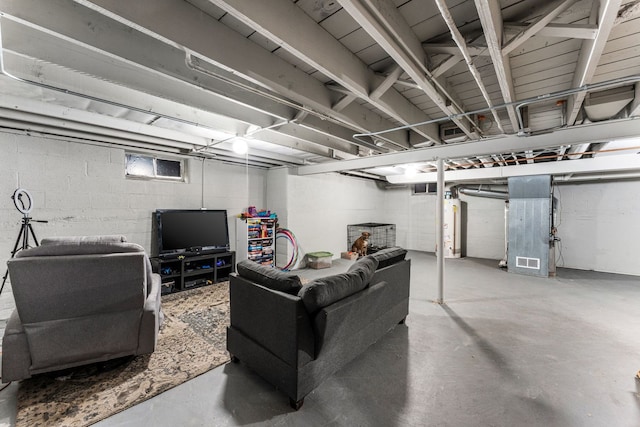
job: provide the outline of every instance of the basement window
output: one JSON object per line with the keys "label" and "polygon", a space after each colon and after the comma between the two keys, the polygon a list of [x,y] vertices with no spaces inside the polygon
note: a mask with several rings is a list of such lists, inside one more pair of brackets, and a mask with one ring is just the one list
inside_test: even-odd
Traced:
{"label": "basement window", "polygon": [[437,184],[435,183],[417,183],[412,185],[412,194],[415,195],[436,194],[437,192]]}
{"label": "basement window", "polygon": [[184,181],[184,164],[182,160],[176,160],[160,158],[154,156],[131,153],[126,153],[125,175],[129,178],[157,179],[179,181]]}

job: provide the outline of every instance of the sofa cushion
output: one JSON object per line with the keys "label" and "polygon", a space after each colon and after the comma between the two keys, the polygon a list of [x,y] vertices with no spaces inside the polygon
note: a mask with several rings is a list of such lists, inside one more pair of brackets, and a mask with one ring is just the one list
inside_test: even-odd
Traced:
{"label": "sofa cushion", "polygon": [[356,272],[361,278],[365,284],[365,287],[369,285],[372,278],[378,266],[378,261],[375,257],[371,256],[366,256],[361,258],[349,267],[348,273],[352,272]]}
{"label": "sofa cushion", "polygon": [[378,260],[378,269],[380,269],[396,263],[405,259],[406,254],[407,250],[400,247],[392,247],[390,248],[383,249],[369,256],[373,257]]}
{"label": "sofa cushion", "polygon": [[308,313],[313,314],[319,310],[360,291],[369,284],[363,280],[362,271],[353,271],[320,278],[304,285],[298,294],[302,301]]}
{"label": "sofa cushion", "polygon": [[257,283],[270,289],[285,292],[294,295],[298,293],[302,286],[299,276],[292,274],[283,272],[271,267],[264,266],[250,260],[243,260],[237,264],[237,271],[240,276]]}

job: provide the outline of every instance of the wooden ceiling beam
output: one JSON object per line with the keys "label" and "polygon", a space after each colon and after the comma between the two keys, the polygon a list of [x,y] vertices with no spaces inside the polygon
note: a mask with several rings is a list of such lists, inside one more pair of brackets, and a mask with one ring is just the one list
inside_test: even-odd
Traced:
{"label": "wooden ceiling beam", "polygon": [[505,45],[502,49],[502,55],[505,56],[524,43],[530,38],[538,33],[554,19],[563,12],[570,6],[578,0],[560,0],[554,2],[545,9],[540,17],[530,24],[526,29]]}
{"label": "wooden ceiling beam", "polygon": [[[462,109],[456,106],[455,100],[431,77],[426,65],[427,61],[426,54],[415,34],[398,11],[394,3],[388,0],[340,0],[340,3],[344,8],[356,21],[394,60],[446,116],[461,113]],[[470,138],[477,138],[477,134],[471,127],[469,121],[462,119],[451,120]],[[439,137],[436,142],[440,142]]]}
{"label": "wooden ceiling beam", "polygon": [[[501,14],[500,6],[497,0],[474,0],[484,32],[488,48],[494,67],[503,98],[505,103],[510,103],[516,100],[509,58],[502,53],[503,33],[503,22]],[[512,127],[516,131],[520,131],[519,126],[514,107],[507,107],[507,111]]]}
{"label": "wooden ceiling beam", "polygon": [[[446,54],[455,55],[460,53],[458,46],[454,43],[435,43],[425,42],[421,44],[423,48],[427,53],[434,54]],[[471,56],[488,56],[489,52],[487,46],[481,46],[468,44],[467,48]]]}
{"label": "wooden ceiling beam", "polygon": [[[603,52],[611,31],[614,27],[618,13],[621,4],[621,0],[602,0],[597,8],[594,7],[591,19],[598,25],[598,33],[595,39],[583,41],[572,83],[572,87],[576,88],[591,83],[596,71],[601,56]],[[588,92],[584,91],[569,97],[567,107],[567,124],[570,126],[574,124],[581,109],[587,93]]]}
{"label": "wooden ceiling beam", "polygon": [[[490,96],[482,80],[480,73],[474,64],[466,42],[462,34],[458,29],[446,3],[444,0],[436,0],[436,3],[443,18],[448,27],[454,41],[462,54],[467,66],[477,85],[488,107],[492,108],[493,106]],[[502,125],[501,120],[496,110],[492,109],[491,112],[495,122],[502,133],[504,133],[504,129]]]}
{"label": "wooden ceiling beam", "polygon": [[[549,23],[535,34],[538,36],[545,37],[563,38],[586,39],[593,39],[597,36],[598,29],[596,25],[584,24],[557,24]],[[523,32],[530,28],[531,24],[521,23],[506,23],[505,21],[504,27],[509,30]]]}
{"label": "wooden ceiling beam", "polygon": [[[86,7],[165,43],[190,53],[204,62],[226,70],[244,81],[252,82],[296,103],[325,118],[357,132],[388,129],[398,124],[357,103],[352,103],[338,112],[332,109],[336,97],[322,82],[273,53],[250,40],[187,2],[170,0],[138,0],[132,3],[127,3],[116,0],[75,0],[76,7]],[[24,0],[34,6],[15,8],[20,10],[39,9],[51,3],[53,8],[66,7],[70,0]],[[400,147],[409,147],[408,131],[399,132],[385,136],[390,143]],[[123,49],[132,44],[126,42],[119,44]],[[0,4],[13,2],[0,0]],[[53,16],[67,14],[57,13]],[[398,110],[403,111],[399,104]]]}
{"label": "wooden ceiling beam", "polygon": [[[424,125],[411,125],[429,120],[428,116],[393,88],[387,90],[375,99],[370,96],[371,91],[383,83],[384,77],[378,75],[327,31],[319,25],[298,6],[290,0],[272,0],[268,1],[242,0],[210,0],[214,4],[275,42],[290,53],[321,72],[362,99],[428,139],[439,140],[438,126]],[[411,145],[406,141],[402,144],[397,144],[398,148],[409,149]]]}

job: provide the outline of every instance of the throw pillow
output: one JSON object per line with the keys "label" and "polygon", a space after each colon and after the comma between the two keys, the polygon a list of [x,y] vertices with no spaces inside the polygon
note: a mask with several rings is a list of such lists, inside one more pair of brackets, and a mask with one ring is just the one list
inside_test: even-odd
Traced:
{"label": "throw pillow", "polygon": [[313,314],[324,307],[326,307],[363,289],[367,286],[368,282],[364,282],[359,271],[353,271],[317,279],[304,285],[298,294],[302,300],[308,313]]}
{"label": "throw pillow", "polygon": [[378,260],[378,269],[380,269],[396,263],[405,259],[406,254],[407,250],[400,247],[393,247],[389,248],[383,249],[371,255],[373,257]]}
{"label": "throw pillow", "polygon": [[352,265],[349,268],[347,272],[356,272],[361,278],[365,284],[365,287],[369,285],[372,278],[378,266],[378,260],[372,256],[366,256],[361,258]]}
{"label": "throw pillow", "polygon": [[299,276],[288,273],[282,272],[272,267],[264,266],[250,260],[243,260],[237,264],[237,272],[240,276],[271,289],[288,293],[295,295],[298,293],[302,286]]}

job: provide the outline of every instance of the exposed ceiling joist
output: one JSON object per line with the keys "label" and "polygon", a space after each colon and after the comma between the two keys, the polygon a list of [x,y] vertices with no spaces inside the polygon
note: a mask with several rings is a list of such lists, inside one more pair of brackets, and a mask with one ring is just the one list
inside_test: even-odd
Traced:
{"label": "exposed ceiling joist", "polygon": [[314,144],[298,138],[283,133],[270,130],[263,130],[253,135],[253,137],[258,138],[262,141],[281,146],[299,150],[311,154],[328,158],[333,158],[333,150],[327,147],[318,144]]}
{"label": "exposed ceiling joist", "polygon": [[[52,129],[51,135],[78,137],[86,130],[88,137],[112,142],[129,134],[126,144],[157,145],[162,151],[184,153],[185,148],[167,145],[166,137],[184,135],[173,143],[205,148],[219,159],[231,159],[229,138],[240,136],[252,139],[248,145],[266,156],[260,165],[298,163],[307,166],[342,159],[347,170],[367,156],[366,162],[385,162],[396,150],[407,151],[407,164],[427,155],[417,148],[440,142],[468,140],[469,145],[441,147],[448,156],[464,148],[463,156],[449,158],[451,169],[486,169],[516,159],[518,163],[554,163],[555,152],[570,160],[579,157],[585,145],[595,152],[602,152],[602,141],[577,140],[567,146],[564,132],[559,146],[537,149],[529,147],[543,131],[554,142],[559,127],[575,128],[576,111],[597,122],[640,115],[640,89],[628,90],[640,74],[637,19],[640,14],[640,0],[409,0],[346,0],[341,1],[317,0],[137,0],[0,0],[0,58],[7,69],[0,78],[1,94],[39,103],[32,111],[3,110],[14,119],[3,118],[2,124],[15,129]],[[518,138],[511,147],[488,144],[475,133],[491,138],[500,134],[535,135]],[[93,123],[101,117],[121,120],[122,130]],[[54,109],[68,108],[73,130],[55,116]],[[494,145],[497,151],[473,156],[473,152]],[[380,176],[398,171],[380,168]],[[513,116],[526,106],[527,115]]]}
{"label": "exposed ceiling joist", "polygon": [[[535,33],[535,35],[545,37],[565,38],[586,39],[594,39],[598,32],[597,26],[589,24],[554,24],[550,23]],[[523,33],[531,28],[531,24],[515,23],[504,23],[505,29],[507,29]],[[505,47],[506,49],[510,44]],[[514,47],[510,51],[516,48]]]}
{"label": "exposed ceiling joist", "polygon": [[506,56],[515,49],[520,46],[530,38],[538,33],[553,20],[570,6],[578,0],[557,0],[547,7],[539,18],[530,24],[524,31],[520,33],[513,39],[506,44],[502,49],[502,55]]}
{"label": "exposed ceiling joist", "polygon": [[[474,0],[484,32],[488,48],[494,67],[504,102],[510,103],[516,100],[516,98],[511,71],[511,67],[508,56],[503,55],[502,51],[503,35],[503,22],[500,7],[497,0]],[[508,107],[507,110],[512,127],[516,131],[520,131],[519,126],[514,107]]]}
{"label": "exposed ceiling joist", "polygon": [[[317,112],[351,127],[356,131],[388,128],[395,125],[374,112],[354,102],[339,112],[332,110],[334,95],[321,82],[206,14],[186,2],[178,2],[170,0],[140,0],[133,3],[125,3],[115,0],[95,0],[90,2],[83,0],[76,0],[83,4],[128,25],[140,29],[151,36],[192,53],[201,58],[246,79],[257,83]],[[386,135],[387,140],[402,146],[408,146],[406,133],[397,133],[393,135]]]}
{"label": "exposed ceiling joist", "polygon": [[[371,88],[378,86],[384,80],[365,65],[362,61],[315,22],[290,0],[272,0],[268,2],[257,2],[249,0],[211,0],[216,5],[270,38],[277,41],[279,45],[322,72],[347,89],[402,123],[408,125],[428,120],[428,117],[394,89],[390,88],[374,100],[370,95]],[[434,141],[438,139],[437,126],[416,126],[411,129]],[[399,148],[410,148],[407,142]]]}
{"label": "exposed ceiling joist", "polygon": [[437,78],[445,73],[456,65],[464,59],[461,54],[453,54],[447,59],[441,63],[435,68],[431,71],[433,78]]}
{"label": "exposed ceiling joist", "polygon": [[[307,128],[291,124],[285,124],[276,128],[272,132],[281,133],[299,140],[336,150],[355,155],[358,153],[357,146],[347,141],[341,140],[333,136],[327,135],[321,135]],[[252,134],[254,138],[260,139],[260,136],[263,131],[259,131]]]}
{"label": "exposed ceiling joist", "polygon": [[[462,112],[456,105],[451,95],[447,94],[441,87],[436,88],[436,81],[428,79],[430,74],[426,66],[427,62],[426,54],[421,44],[393,3],[388,0],[340,0],[340,3],[356,21],[395,61],[446,116]],[[476,138],[477,134],[469,125],[469,121],[462,119],[451,120],[469,137]],[[440,142],[438,137],[435,141]]]}
{"label": "exposed ceiling joist", "polygon": [[376,88],[369,94],[372,99],[379,99],[386,91],[390,89],[393,85],[399,78],[403,72],[403,69],[399,66],[395,66],[394,68]]}
{"label": "exposed ceiling joist", "polygon": [[[444,20],[448,27],[454,41],[460,50],[469,70],[482,94],[483,97],[489,108],[493,107],[493,103],[480,74],[473,61],[464,37],[458,29],[446,3],[444,0],[436,0],[436,3]],[[491,112],[495,122],[502,133],[504,133],[500,118],[496,110],[492,108]]]}
{"label": "exposed ceiling joist", "polygon": [[[296,113],[292,108],[275,104],[261,97],[249,93],[239,94],[238,88],[188,69],[185,63],[185,53],[181,50],[141,33],[91,10],[68,1],[27,2],[2,4],[2,9],[5,14],[2,24],[6,47],[40,59],[65,66],[108,81],[117,82],[127,87],[138,88],[146,93],[159,94],[185,104],[191,103],[204,109],[216,107],[218,113],[246,121],[252,121],[251,110],[286,119]],[[231,94],[243,97],[232,102],[228,99]],[[157,80],[149,81],[148,72],[157,75]],[[64,11],[58,19],[50,19],[51,15]],[[31,3],[29,7],[24,7],[24,3]],[[189,82],[191,87],[184,85]],[[242,116],[244,108],[246,115]]]}
{"label": "exposed ceiling joist", "polygon": [[55,105],[49,105],[45,108],[38,102],[5,95],[0,100],[1,116],[6,119],[12,119],[18,121],[57,128],[79,131],[84,131],[90,134],[100,134],[110,136],[120,137],[126,140],[134,140],[153,143],[163,146],[172,147],[191,148],[195,146],[205,146],[210,140],[202,137],[192,136],[179,132],[148,125],[134,124],[127,120],[116,118],[77,109]]}
{"label": "exposed ceiling joist", "polygon": [[[459,54],[459,47],[454,43],[436,43],[426,42],[421,44],[425,51],[432,54],[445,54],[454,55]],[[467,49],[472,56],[489,56],[489,52],[486,46],[480,46],[476,44],[474,45],[468,44]]]}
{"label": "exposed ceiling joist", "polygon": [[341,111],[346,107],[357,99],[357,96],[356,96],[352,94],[346,94],[332,106],[332,109],[337,112]]}
{"label": "exposed ceiling joist", "polygon": [[[182,123],[203,129],[200,134],[206,135],[209,128],[213,133],[211,138],[222,131],[234,135],[241,135],[245,133],[249,126],[240,128],[237,122],[231,121],[226,117],[213,114],[200,110],[188,109],[182,104],[172,101],[159,99],[141,92],[132,94],[130,90],[106,81],[94,80],[83,74],[77,73],[73,74],[68,71],[60,72],[60,67],[48,63],[36,62],[20,56],[9,54],[5,51],[7,62],[12,69],[16,69],[18,75],[26,75],[25,67],[30,70],[36,65],[39,70],[39,81],[43,83],[56,84],[71,90],[82,90],[94,97],[118,103],[125,99],[133,105],[126,105],[122,108],[131,109],[137,105],[138,111],[145,111],[146,106],[155,105],[154,111],[146,111],[150,114],[161,114],[155,118],[164,117],[174,121],[180,118],[178,124]],[[314,149],[313,146],[322,147],[327,147],[355,155],[358,151],[357,146],[347,140],[341,140],[331,135],[307,128],[286,125],[278,127],[276,132],[283,135],[283,138],[275,140],[277,144],[317,154],[328,153],[326,149]],[[144,126],[139,128],[137,124],[131,123],[135,129],[146,129],[147,133],[153,128]],[[265,127],[270,127],[271,118],[265,117],[263,123]],[[260,120],[252,120],[253,125],[259,125]],[[160,133],[164,130],[154,126]],[[283,141],[294,141],[290,143],[283,143]],[[165,81],[165,88],[170,84]],[[296,139],[301,140],[296,144]],[[350,136],[351,132],[345,132]]]}
{"label": "exposed ceiling joist", "polygon": [[[71,136],[75,138],[80,137],[84,134],[87,139],[103,140],[109,142],[119,139],[123,141],[130,141],[143,144],[149,149],[155,148],[160,150],[179,149],[181,153],[197,152],[206,149],[211,143],[209,138],[194,136],[180,131],[132,122],[128,120],[57,105],[47,105],[43,107],[42,103],[8,95],[4,95],[0,100],[0,115],[3,119],[2,126],[11,127],[9,120],[15,123],[24,123],[27,129],[34,131]],[[269,157],[278,164],[301,164],[304,163],[295,157],[276,153],[268,153],[258,149],[252,149],[251,156],[264,157]],[[333,156],[328,149],[320,150],[318,144],[307,148],[307,152],[314,150],[319,154],[329,158]],[[292,144],[280,143],[279,145],[301,150],[302,143],[294,140]]]}
{"label": "exposed ceiling joist", "polygon": [[[47,7],[61,7],[47,2],[44,7],[18,11],[20,23],[6,16],[2,23],[4,47],[17,50],[42,59],[48,62],[37,61],[5,50],[5,66],[26,79],[32,69],[39,69],[39,82],[114,103],[128,102],[124,106],[190,123],[194,125],[235,134],[243,134],[249,125],[268,128],[277,118],[284,119],[297,111],[272,102],[264,103],[265,99],[245,92],[238,94],[238,89],[202,74],[195,75],[185,67],[184,52],[137,32],[131,32],[120,24],[90,10],[66,4],[72,9],[61,20],[46,19],[54,11]],[[304,132],[306,142],[355,154],[358,149],[351,139],[352,130],[342,131],[347,139],[341,142],[328,136],[320,127],[316,132]],[[217,92],[245,98],[244,103],[231,100]],[[81,57],[71,55],[61,59],[61,52],[83,52]],[[110,31],[96,36],[96,28],[109,27]],[[278,131],[295,138],[289,126]],[[156,77],[150,80],[145,73],[150,69],[157,72]],[[114,56],[106,62],[97,51]],[[42,31],[57,33],[65,39],[53,37]],[[63,62],[66,68],[59,67],[52,62]],[[239,128],[238,121],[246,122],[245,126]],[[81,74],[72,72],[68,68],[80,70]],[[91,22],[93,26],[83,25],[84,22]],[[73,39],[84,42],[70,43]],[[123,85],[111,83],[119,80]],[[158,99],[159,95],[170,99]],[[313,129],[312,122],[306,127]],[[205,83],[207,90],[200,88]],[[327,123],[318,123],[323,128]],[[190,109],[187,103],[196,107]],[[93,79],[96,74],[100,79]],[[126,74],[126,81],[121,81]]]}
{"label": "exposed ceiling joist", "polygon": [[[592,82],[593,77],[606,44],[610,33],[614,26],[622,0],[602,0],[599,5],[599,9],[594,7],[591,20],[597,20],[598,29],[598,33],[595,39],[589,40],[585,40],[582,44],[578,63],[573,76],[572,87],[579,87]],[[582,106],[587,93],[583,92],[571,96],[568,100],[567,109],[567,123],[571,125],[575,123]]]}
{"label": "exposed ceiling joist", "polygon": [[[94,79],[84,73],[71,71],[60,66],[20,55],[4,50],[5,66],[19,78],[28,78],[32,69],[39,69],[38,83],[50,86],[56,86],[69,91],[80,92],[89,97],[102,100],[126,108],[153,115],[158,115],[163,117],[178,118],[182,121],[197,126],[199,125],[231,134],[241,133],[247,126],[239,126],[237,114],[234,121],[230,117],[192,107],[187,107],[178,101],[160,98],[141,91],[137,92],[106,80]],[[261,126],[267,126],[273,123],[274,118],[259,114],[254,111],[252,117],[254,124]],[[45,97],[57,97],[60,103],[66,103],[67,95],[58,95],[53,91],[45,93]],[[171,92],[171,83],[165,81],[167,90]],[[77,99],[73,103],[86,102],[82,99]],[[163,79],[159,78],[154,84],[162,83]],[[239,109],[236,113],[241,114],[243,110]],[[194,93],[194,102],[198,94]]]}

